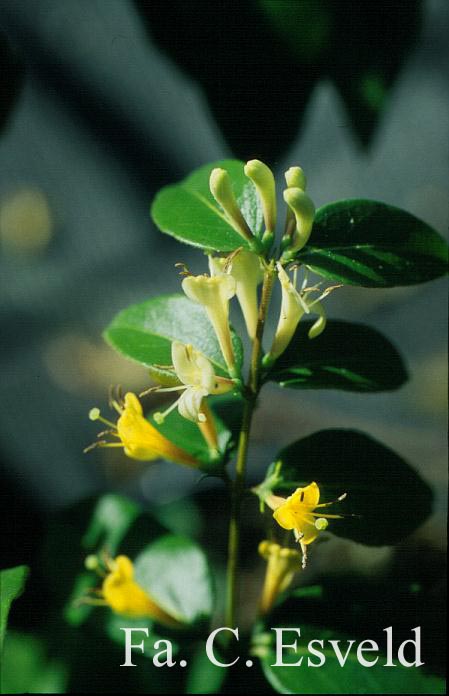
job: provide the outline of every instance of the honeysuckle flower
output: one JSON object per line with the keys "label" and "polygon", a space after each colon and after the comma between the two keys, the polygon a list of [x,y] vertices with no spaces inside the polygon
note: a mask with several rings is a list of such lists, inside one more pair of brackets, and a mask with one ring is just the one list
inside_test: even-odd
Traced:
{"label": "honeysuckle flower", "polygon": [[[125,555],[119,555],[115,559],[109,558],[105,560],[106,572],[101,588],[96,592],[98,599],[85,599],[84,601],[92,604],[108,606],[117,614],[135,618],[149,618],[171,628],[179,628],[183,626],[180,622],[157,603],[155,599],[134,580],[134,566],[131,560]],[[92,568],[92,563],[85,565]],[[94,559],[90,557],[86,560],[90,561]],[[97,569],[101,565],[98,561]]]}
{"label": "honeysuckle flower", "polygon": [[208,395],[224,393],[233,388],[233,381],[216,376],[211,362],[191,345],[177,341],[173,341],[171,350],[173,369],[181,385],[159,390],[157,391],[182,391],[181,395],[164,413],[156,412],[153,417],[158,424],[162,423],[167,415],[176,407],[182,417],[197,423],[205,423],[207,418],[203,401]]}
{"label": "honeysuckle flower", "polygon": [[245,175],[252,180],[256,188],[261,201],[266,231],[270,233],[274,233],[276,225],[276,199],[275,180],[272,172],[269,167],[262,162],[256,159],[247,162],[244,168]]}
{"label": "honeysuckle flower", "polygon": [[[324,531],[328,525],[328,519],[340,519],[342,515],[322,513],[321,509],[333,504],[332,502],[326,503],[320,503],[320,489],[315,481],[307,486],[297,488],[293,494],[287,498],[271,494],[266,496],[265,501],[268,506],[274,510],[273,517],[282,528],[293,531],[296,539],[300,544],[303,555],[303,568],[307,559],[307,546],[316,539],[320,531]],[[336,501],[342,501],[347,495],[343,494]]]}
{"label": "honeysuckle flower", "polygon": [[236,292],[236,280],[230,275],[224,274],[214,276],[202,275],[196,276],[190,275],[184,278],[182,285],[183,290],[188,298],[204,307],[216,334],[225,361],[231,375],[235,377],[235,363],[229,321],[229,302]]}
{"label": "honeysuckle flower", "polygon": [[301,167],[297,166],[291,166],[285,173],[285,178],[288,188],[298,188],[304,191],[306,190],[306,184],[307,182],[305,174]]}
{"label": "honeysuckle flower", "polygon": [[211,274],[213,276],[225,273],[229,274],[235,279],[236,287],[236,295],[242,311],[249,337],[253,340],[255,337],[258,319],[258,305],[257,288],[263,279],[263,270],[260,259],[256,254],[248,250],[242,249],[226,258],[214,257],[209,257],[209,263]]}
{"label": "honeysuckle flower", "polygon": [[151,461],[161,458],[191,467],[199,468],[200,462],[184,450],[176,445],[163,435],[148,421],[144,418],[142,406],[135,393],[129,392],[125,396],[123,402],[113,399],[112,404],[118,413],[119,417],[116,424],[103,417],[98,408],[92,409],[89,414],[90,420],[98,420],[108,426],[108,430],[101,432],[98,437],[108,434],[114,437],[116,441],[99,440],[85,450],[85,452],[96,446],[101,447],[114,447],[123,448],[126,455],[133,459],[141,461]]}
{"label": "honeysuckle flower", "polygon": [[295,573],[301,569],[301,555],[298,550],[280,546],[279,544],[264,539],[259,545],[258,549],[259,553],[267,562],[267,566],[264,584],[259,606],[260,612],[263,615],[269,612],[273,605],[278,595],[286,590],[293,580]]}
{"label": "honeysuckle flower", "polygon": [[228,172],[221,168],[214,168],[210,174],[209,185],[211,193],[223,210],[228,220],[239,234],[246,240],[252,243],[254,241],[254,237],[237,203],[232,187],[232,182]]}
{"label": "honeysuckle flower", "polygon": [[309,196],[300,187],[290,187],[283,191],[284,200],[292,211],[296,221],[296,226],[293,232],[288,250],[289,254],[296,252],[303,248],[306,244],[310,236],[312,230],[315,213],[315,207]]}
{"label": "honeysuckle flower", "polygon": [[270,351],[264,358],[264,364],[269,365],[282,354],[289,344],[295,332],[301,318],[306,314],[317,314],[318,318],[307,333],[311,340],[320,335],[326,326],[326,317],[324,309],[320,301],[330,293],[334,288],[326,288],[318,298],[313,298],[311,294],[319,288],[315,287],[309,288],[304,284],[299,292],[282,266],[278,262],[278,278],[281,285],[282,293],[281,309],[277,327]]}

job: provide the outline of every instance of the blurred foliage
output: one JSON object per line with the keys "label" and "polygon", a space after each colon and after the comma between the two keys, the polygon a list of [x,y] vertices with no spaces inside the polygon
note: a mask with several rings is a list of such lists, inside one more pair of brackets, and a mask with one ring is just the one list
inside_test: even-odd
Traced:
{"label": "blurred foliage", "polygon": [[418,34],[421,15],[421,0],[399,0],[394,3],[384,0],[374,3],[355,3],[348,0],[242,0],[238,3],[206,2],[201,0],[161,2],[150,0],[135,0],[136,6],[146,22],[150,36],[174,61],[203,87],[213,114],[234,153],[246,159],[256,156],[270,163],[281,155],[296,136],[312,91],[321,80],[330,79],[337,88],[346,106],[350,122],[362,145],[369,145],[395,79]]}
{"label": "blurred foliage", "polygon": [[4,34],[0,32],[0,133],[6,125],[11,111],[15,104],[20,91],[23,75],[23,68],[21,63],[15,53],[12,49]]}
{"label": "blurred foliage", "polygon": [[[261,657],[264,672],[271,685],[280,693],[333,694],[365,693],[378,694],[435,694],[446,693],[444,680],[428,674],[426,666],[412,670],[399,664],[393,669],[387,669],[383,666],[386,653],[386,635],[383,629],[393,625],[393,660],[396,654],[395,650],[402,642],[415,636],[404,622],[404,614],[398,612],[398,608],[408,616],[412,614],[416,617],[424,597],[423,591],[405,583],[399,583],[393,586],[385,581],[345,578],[315,588],[318,592],[310,592],[311,588],[297,590],[286,601],[281,601],[275,611],[257,627],[253,639],[254,653]],[[307,661],[307,642],[314,640],[339,640],[343,657],[348,649],[348,639],[359,641],[369,638],[376,641],[380,649],[379,663],[368,669],[361,666],[355,657],[355,645],[349,652],[344,668],[340,666],[331,648],[325,648],[326,661],[324,666],[318,669],[274,667],[276,660],[274,641],[274,633],[270,631],[271,626],[282,627],[301,627],[301,638],[294,632],[286,633],[284,639],[285,644],[298,642],[297,650],[284,650],[284,662],[294,664],[303,656],[303,662]],[[318,658],[310,654],[311,660],[316,664]],[[422,658],[426,665],[427,655],[423,653]],[[376,652],[367,659],[375,657]]]}

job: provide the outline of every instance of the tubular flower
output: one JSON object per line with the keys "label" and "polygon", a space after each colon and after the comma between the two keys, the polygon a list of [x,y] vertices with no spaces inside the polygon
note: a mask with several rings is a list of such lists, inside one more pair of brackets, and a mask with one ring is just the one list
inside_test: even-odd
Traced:
{"label": "tubular flower", "polygon": [[[282,528],[293,531],[296,539],[300,544],[303,555],[303,567],[305,566],[307,557],[307,546],[315,540],[320,532],[326,529],[328,525],[328,519],[341,519],[341,515],[316,512],[320,508],[328,507],[332,503],[319,503],[320,497],[320,491],[317,483],[313,482],[305,487],[299,487],[292,495],[285,499],[279,496],[268,495],[265,502],[274,510],[273,517]],[[345,498],[346,493],[338,498],[339,502]]]}
{"label": "tubular flower", "polygon": [[182,283],[183,290],[189,299],[203,306],[213,327],[220,345],[221,350],[227,366],[231,374],[235,375],[235,361],[229,324],[229,302],[236,292],[236,282],[232,276],[224,274],[212,276],[204,275],[194,276],[190,275],[185,278]]}
{"label": "tubular flower", "polygon": [[98,408],[91,409],[89,416],[91,420],[99,420],[110,428],[99,435],[109,434],[118,439],[114,442],[99,440],[90,447],[86,451],[95,446],[104,447],[123,447],[126,455],[131,458],[142,461],[151,461],[161,458],[191,467],[198,468],[200,463],[186,451],[177,446],[160,433],[155,427],[144,418],[142,407],[137,397],[134,393],[129,392],[125,395],[123,403],[113,399],[112,404],[118,413],[119,417],[116,424],[102,417]]}
{"label": "tubular flower", "polygon": [[214,168],[211,173],[209,183],[210,190],[213,196],[222,208],[227,218],[237,232],[247,241],[253,241],[253,235],[237,203],[232,187],[232,183],[229,174],[226,170],[219,168]]}
{"label": "tubular flower", "polygon": [[269,612],[273,605],[278,595],[286,590],[293,580],[295,573],[301,569],[301,555],[298,550],[282,547],[276,543],[265,540],[260,543],[258,549],[259,553],[267,562],[267,566],[264,585],[260,601],[260,613],[265,614]]}
{"label": "tubular flower", "polygon": [[293,336],[300,320],[306,314],[312,313],[318,314],[318,318],[309,331],[308,335],[311,340],[321,334],[326,324],[326,315],[320,300],[327,296],[333,288],[328,288],[317,298],[313,299],[310,292],[317,291],[317,287],[308,288],[303,286],[299,293],[282,266],[278,262],[278,278],[281,285],[282,297],[280,315],[272,346],[269,352],[264,359],[264,364],[269,365],[285,351]]}
{"label": "tubular flower", "polygon": [[263,269],[259,258],[255,253],[241,248],[238,252],[227,258],[209,257],[209,264],[212,277],[213,276],[226,273],[234,278],[236,285],[236,293],[243,315],[249,337],[253,340],[255,337],[258,318],[258,307],[257,288],[263,278]]}
{"label": "tubular flower", "polygon": [[305,246],[310,236],[312,229],[315,213],[315,207],[309,196],[299,186],[285,189],[283,195],[285,201],[293,213],[296,221],[296,229],[294,229],[289,248],[290,253],[298,251]]}
{"label": "tubular flower", "polygon": [[253,182],[257,190],[260,200],[261,200],[266,231],[270,233],[274,233],[276,225],[276,199],[275,180],[272,172],[269,167],[259,160],[252,160],[247,162],[244,168],[245,173]]}
{"label": "tubular flower", "polygon": [[147,617],[157,621],[162,624],[173,628],[182,627],[181,623],[159,605],[134,579],[134,567],[132,562],[126,555],[120,555],[113,559],[109,559],[105,562],[107,573],[103,580],[101,589],[97,591],[99,599],[89,602],[108,606],[117,614],[135,618],[142,618]]}
{"label": "tubular flower", "polygon": [[154,418],[158,424],[162,423],[167,415],[177,406],[181,416],[196,423],[205,423],[207,418],[202,400],[210,394],[219,394],[230,390],[233,386],[232,381],[215,375],[211,362],[201,353],[188,344],[184,344],[176,340],[172,344],[172,359],[174,371],[181,384],[180,386],[171,387],[167,389],[161,389],[157,391],[182,391],[181,396],[163,413],[155,413]]}

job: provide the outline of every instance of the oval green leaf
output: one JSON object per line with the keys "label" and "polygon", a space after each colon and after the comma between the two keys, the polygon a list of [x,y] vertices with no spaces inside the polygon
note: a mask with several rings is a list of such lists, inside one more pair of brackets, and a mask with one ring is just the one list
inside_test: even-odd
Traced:
{"label": "oval green leaf", "polygon": [[135,580],[145,590],[166,610],[179,620],[187,624],[192,624],[210,616],[213,606],[213,589],[211,575],[205,555],[199,546],[186,537],[175,535],[167,535],[160,538],[145,549],[135,560]]}
{"label": "oval green leaf", "polygon": [[296,255],[296,259],[324,277],[348,284],[369,287],[387,287],[411,285],[429,281],[447,273],[448,250],[447,245],[440,235],[427,224],[405,211],[386,204],[369,200],[341,200],[327,205],[317,211],[309,243]]}
{"label": "oval green leaf", "polygon": [[[333,534],[371,545],[392,545],[412,533],[430,514],[432,507],[432,494],[430,488],[410,466],[393,451],[362,432],[351,430],[328,429],[318,432],[292,443],[279,453],[276,462],[281,462],[276,490],[292,492],[296,487],[316,481],[320,488],[322,502],[332,501],[346,491],[347,497],[343,502],[333,505],[329,512],[346,515],[342,519],[330,520],[329,531]],[[274,464],[267,473],[267,478],[274,473]]]}
{"label": "oval green leaf", "polygon": [[242,246],[247,246],[247,243],[228,221],[223,212],[216,202],[209,190],[209,179],[212,169],[219,167],[227,170],[231,178],[237,202],[251,230],[256,234],[261,233],[263,221],[262,209],[257,196],[255,188],[243,171],[244,163],[237,160],[224,160],[208,164],[196,170],[180,183],[164,187],[157,195],[151,208],[152,219],[161,231],[174,237],[179,241],[209,250],[228,252]]}
{"label": "oval green leaf", "polygon": [[[171,365],[171,343],[175,340],[191,345],[206,356],[213,364],[216,372],[221,375],[228,374],[222,353],[211,324],[203,307],[180,294],[175,294],[156,297],[145,302],[128,307],[116,316],[104,333],[105,340],[122,355],[148,367],[154,365]],[[237,365],[241,366],[243,358],[243,351],[241,342],[237,335],[233,334],[233,347]]]}
{"label": "oval green leaf", "polygon": [[309,339],[308,334],[313,322],[309,321],[301,321],[293,338],[287,349],[275,362],[265,379],[278,382],[280,386],[298,389],[338,389],[359,392],[373,392],[397,389],[407,380],[407,373],[400,355],[391,343],[379,332],[367,326],[334,320],[329,320],[323,333],[315,339]]}

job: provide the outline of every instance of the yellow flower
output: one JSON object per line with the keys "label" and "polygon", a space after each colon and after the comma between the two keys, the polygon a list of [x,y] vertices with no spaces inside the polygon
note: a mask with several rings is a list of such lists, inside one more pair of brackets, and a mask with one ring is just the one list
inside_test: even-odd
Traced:
{"label": "yellow flower", "polygon": [[188,344],[184,344],[178,341],[174,341],[171,348],[173,368],[181,384],[173,387],[158,389],[162,392],[182,391],[181,396],[163,413],[154,413],[154,419],[160,425],[169,413],[177,406],[181,416],[196,423],[203,423],[207,420],[203,402],[204,398],[211,394],[221,394],[233,388],[233,382],[225,378],[217,377],[210,361],[201,353]]}
{"label": "yellow flower", "polygon": [[203,275],[195,276],[189,275],[182,281],[182,287],[188,298],[204,307],[216,334],[226,364],[231,374],[235,377],[235,361],[229,324],[229,302],[236,292],[236,282],[232,276],[226,274],[213,276]]}
{"label": "yellow flower", "polygon": [[89,416],[91,420],[98,420],[107,425],[110,429],[99,435],[109,434],[118,439],[117,443],[99,440],[92,446],[107,447],[123,447],[126,455],[131,458],[142,461],[150,461],[161,458],[191,467],[198,468],[200,463],[186,451],[177,446],[160,433],[156,428],[144,418],[142,407],[135,393],[128,392],[125,396],[122,404],[113,399],[112,404],[118,413],[119,417],[116,424],[102,417],[98,408],[91,409]]}
{"label": "yellow flower", "polygon": [[267,566],[264,585],[259,605],[261,614],[265,614],[269,612],[273,605],[278,595],[286,590],[293,580],[295,573],[301,569],[301,555],[297,550],[283,547],[276,543],[265,540],[259,544],[259,553],[267,562]]}
{"label": "yellow flower", "polygon": [[326,317],[324,309],[320,301],[334,288],[328,288],[316,299],[311,298],[311,292],[318,289],[303,287],[299,293],[287,273],[278,262],[278,278],[281,285],[282,292],[281,309],[277,327],[270,351],[264,358],[264,364],[269,365],[285,351],[293,336],[300,320],[306,314],[312,313],[318,314],[318,318],[309,331],[308,335],[311,340],[321,334],[326,324]]}
{"label": "yellow flower", "polygon": [[255,253],[241,248],[238,252],[226,258],[210,257],[209,263],[211,275],[214,276],[226,273],[234,278],[236,285],[236,295],[242,311],[249,337],[253,340],[255,337],[258,318],[258,305],[257,288],[263,278],[263,269],[259,258]]}
{"label": "yellow flower", "polygon": [[[285,499],[279,496],[268,495],[264,501],[274,510],[273,516],[277,523],[284,529],[293,530],[296,540],[300,543],[303,554],[303,563],[306,563],[306,547],[316,539],[319,533],[327,528],[329,519],[340,519],[342,515],[330,514],[325,514],[316,511],[333,503],[320,503],[320,491],[317,483],[313,482],[305,487],[299,487],[292,495]],[[340,501],[344,499],[345,493],[337,499]]]}
{"label": "yellow flower", "polygon": [[165,610],[141,587],[134,581],[134,567],[132,562],[126,555],[120,555],[113,559],[107,559],[106,564],[108,570],[98,594],[100,602],[93,600],[91,603],[108,605],[115,613],[129,617],[138,618],[150,618],[162,624],[173,628],[182,627],[181,623]]}

